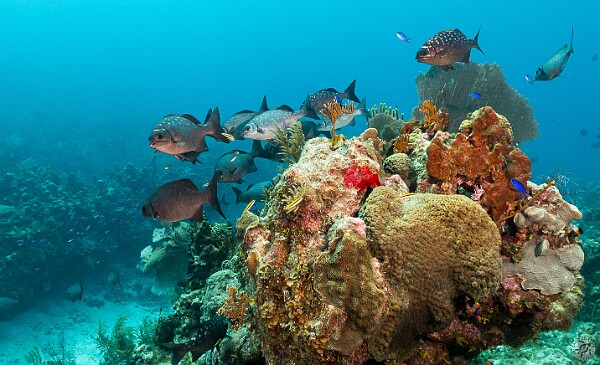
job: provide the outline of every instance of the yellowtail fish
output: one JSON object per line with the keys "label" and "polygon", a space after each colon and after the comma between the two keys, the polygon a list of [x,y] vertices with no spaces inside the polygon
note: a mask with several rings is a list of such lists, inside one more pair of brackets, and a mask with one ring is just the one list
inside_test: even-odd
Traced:
{"label": "yellowtail fish", "polygon": [[256,202],[255,200],[251,200],[247,205],[244,210],[243,213],[248,212],[252,207],[255,203]]}
{"label": "yellowtail fish", "polygon": [[293,200],[289,203],[283,208],[286,213],[289,213],[295,211],[300,203],[303,201],[303,196],[301,196]]}

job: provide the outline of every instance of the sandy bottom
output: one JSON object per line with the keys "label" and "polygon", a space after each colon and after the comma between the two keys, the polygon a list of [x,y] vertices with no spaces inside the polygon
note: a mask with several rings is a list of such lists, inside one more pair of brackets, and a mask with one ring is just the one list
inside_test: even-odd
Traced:
{"label": "sandy bottom", "polygon": [[[161,306],[168,306],[168,300],[150,301],[153,305],[145,305],[131,301],[118,303],[105,299],[103,307],[95,307],[84,301],[71,302],[63,298],[62,297],[26,311],[7,322],[0,322],[0,365],[9,364],[27,364],[25,356],[37,346],[44,360],[51,360],[47,351],[48,345],[52,345],[57,349],[57,344],[64,333],[65,345],[78,365],[88,365],[97,364],[103,359],[97,348],[93,337],[97,334],[99,321],[103,322],[110,331],[119,316],[124,315],[128,318],[127,325],[138,329],[144,317],[158,317]],[[163,315],[168,311],[164,310]]]}

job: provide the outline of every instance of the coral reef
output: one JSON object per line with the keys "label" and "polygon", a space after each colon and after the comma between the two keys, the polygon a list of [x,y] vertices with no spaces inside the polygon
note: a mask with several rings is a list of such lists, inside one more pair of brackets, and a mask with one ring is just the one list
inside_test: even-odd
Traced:
{"label": "coral reef", "polygon": [[526,155],[517,148],[512,146],[513,139],[511,126],[507,119],[496,113],[489,107],[484,107],[474,112],[461,124],[460,131],[453,137],[445,133],[437,133],[427,148],[427,169],[429,180],[435,183],[422,185],[419,190],[454,194],[459,192],[459,187],[472,192],[471,198],[478,201],[484,208],[488,209],[493,220],[499,225],[507,210],[517,205],[522,197],[521,193],[515,189],[510,180],[515,179],[524,183],[530,178],[530,162]]}
{"label": "coral reef", "polygon": [[[418,94],[421,102],[432,100],[435,105],[443,108],[450,113],[450,119],[449,132],[457,132],[462,121],[467,118],[468,114],[484,106],[490,106],[510,120],[513,127],[515,142],[519,143],[528,140],[535,140],[538,135],[538,123],[533,118],[533,110],[526,99],[507,83],[498,64],[479,64],[471,62],[466,64],[457,64],[454,71],[445,71],[438,67],[431,67],[426,74],[420,74],[416,79]],[[416,117],[421,115],[419,108],[415,108],[412,115]],[[479,93],[483,98],[473,98],[468,95],[472,93]]]}
{"label": "coral reef", "polygon": [[[576,208],[561,200],[555,187],[528,186],[534,199],[524,206],[524,197],[511,185],[510,178],[525,181],[529,178],[529,159],[512,145],[512,130],[507,120],[489,108],[482,108],[471,116],[457,136],[438,131],[431,141],[417,128],[410,133],[407,153],[393,153],[383,162],[383,145],[373,129],[340,144],[334,151],[322,137],[307,141],[299,161],[284,171],[276,183],[260,216],[245,211],[237,222],[237,234],[242,243],[243,258],[252,281],[249,285],[250,307],[243,319],[259,341],[267,363],[323,364],[341,362],[361,365],[371,358],[380,361],[404,361],[409,364],[466,363],[484,349],[502,344],[518,346],[542,331],[569,327],[582,302],[581,252],[578,239],[567,232],[555,232],[539,221],[525,223],[519,228],[515,223],[529,206],[543,209],[546,217],[559,218],[569,228],[571,219],[577,219]],[[532,266],[530,246],[525,244],[525,235],[535,242],[549,242],[545,260],[560,264],[572,276],[559,288],[546,291],[564,271],[552,271],[539,277],[526,277]],[[290,202],[300,202],[289,210]]]}
{"label": "coral reef", "polygon": [[371,117],[368,119],[367,124],[369,128],[375,128],[378,132],[380,138],[385,141],[388,142],[400,135],[402,126],[404,121],[403,118],[399,118],[398,112],[398,108],[393,108],[389,107],[384,103],[382,103],[378,106],[373,106],[370,111]]}
{"label": "coral reef", "polygon": [[[63,292],[73,278],[109,264],[117,264],[126,257],[131,257],[143,247],[146,238],[151,230],[140,222],[136,199],[146,194],[154,183],[149,168],[135,168],[132,164],[120,169],[116,168],[102,177],[87,181],[77,174],[57,171],[28,159],[7,169],[0,177],[0,242],[0,296],[19,301],[18,310],[23,310],[45,296]],[[113,255],[116,250],[120,255]]]}

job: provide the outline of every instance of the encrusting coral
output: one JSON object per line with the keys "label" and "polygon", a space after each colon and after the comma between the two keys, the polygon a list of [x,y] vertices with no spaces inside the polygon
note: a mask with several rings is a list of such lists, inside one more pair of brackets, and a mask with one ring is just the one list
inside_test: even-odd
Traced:
{"label": "encrusting coral", "polygon": [[[442,107],[450,113],[449,132],[457,132],[462,121],[467,118],[468,114],[484,106],[490,106],[510,120],[513,127],[515,141],[519,143],[528,140],[535,140],[538,135],[538,123],[533,117],[533,110],[526,99],[506,82],[501,69],[497,64],[479,64],[471,62],[465,64],[455,64],[455,71],[444,71],[438,67],[431,67],[427,73],[419,75],[416,79],[418,95],[421,101],[432,100],[437,107]],[[412,112],[415,117],[422,115],[416,107]],[[479,94],[482,98],[474,98],[470,96],[471,92]]]}
{"label": "encrusting coral", "polygon": [[454,138],[446,133],[437,133],[427,148],[427,170],[430,180],[433,179],[434,187],[427,183],[421,185],[420,190],[425,191],[442,192],[452,194],[458,193],[459,186],[472,191],[471,199],[478,201],[484,208],[488,209],[493,220],[498,224],[506,210],[520,202],[522,195],[513,185],[511,180],[516,179],[524,184],[530,178],[530,162],[526,155],[517,148],[512,146],[513,139],[511,126],[507,119],[496,113],[489,107],[484,107],[471,114],[468,120],[463,121],[459,131]]}

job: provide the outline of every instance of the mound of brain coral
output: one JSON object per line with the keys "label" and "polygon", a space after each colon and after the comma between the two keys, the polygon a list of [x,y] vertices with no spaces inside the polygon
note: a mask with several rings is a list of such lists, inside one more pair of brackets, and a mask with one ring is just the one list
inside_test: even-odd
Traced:
{"label": "mound of brain coral", "polygon": [[[511,179],[528,179],[529,162],[526,156],[513,146],[509,122],[490,108],[483,108],[473,114],[456,136],[439,131],[430,141],[427,135],[411,133],[412,148],[402,159],[410,171],[402,176],[386,173],[383,168],[385,146],[373,128],[342,143],[334,151],[326,138],[313,138],[306,143],[300,160],[282,173],[259,217],[246,211],[238,221],[237,228],[253,291],[247,324],[261,344],[263,354],[270,364],[323,364],[334,363],[361,364],[370,359],[404,361],[408,364],[466,363],[484,349],[500,344],[520,345],[540,331],[567,327],[581,304],[583,279],[578,272],[582,262],[578,238],[570,233],[573,219],[579,219],[576,207],[566,204],[555,187],[530,186],[531,191],[545,189],[528,205],[548,213],[531,216],[531,209],[519,211],[523,198],[509,186]],[[551,262],[555,270],[538,275],[535,268],[540,258],[534,255],[547,255],[542,261]],[[462,185],[469,188],[463,195],[456,194]],[[566,281],[555,276],[570,273]],[[453,166],[445,166],[443,160],[452,162]],[[558,219],[564,227],[556,229]],[[504,202],[498,198],[506,193]]]}

